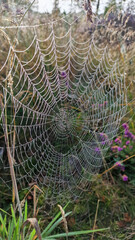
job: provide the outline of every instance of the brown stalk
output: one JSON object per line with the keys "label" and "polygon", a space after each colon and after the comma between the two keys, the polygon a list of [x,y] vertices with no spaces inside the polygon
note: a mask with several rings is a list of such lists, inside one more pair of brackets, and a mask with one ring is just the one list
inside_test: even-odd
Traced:
{"label": "brown stalk", "polygon": [[[113,165],[112,167],[106,170],[102,173],[97,176],[100,177],[110,171],[116,167],[116,165]],[[118,161],[121,163],[125,162],[130,159],[134,157],[135,157],[135,154],[121,161]]]}
{"label": "brown stalk", "polygon": [[22,212],[19,196],[17,185],[15,174],[13,162],[13,160],[10,149],[9,143],[8,132],[6,120],[4,113],[4,111],[2,99],[1,94],[0,96],[0,103],[1,111],[3,112],[2,117],[3,124],[4,128],[5,142],[5,143],[7,147],[7,153],[10,169],[10,173],[12,181],[13,190],[16,197],[18,207],[20,215],[21,218],[22,216]]}
{"label": "brown stalk", "polygon": [[39,240],[42,240],[40,228],[38,222],[36,218],[29,218],[23,223],[22,228],[22,229],[28,224],[30,223],[33,227],[34,229],[35,227],[36,233],[36,234]]}
{"label": "brown stalk", "polygon": [[37,189],[34,184],[34,193],[33,200],[34,210],[33,214],[35,218],[36,216],[36,208],[37,204],[36,197],[36,191]]}
{"label": "brown stalk", "polygon": [[[96,226],[97,218],[98,213],[99,205],[100,200],[98,198],[97,204],[95,216],[93,228],[93,230],[95,230]],[[94,240],[94,232],[92,234],[91,240]]]}
{"label": "brown stalk", "polygon": [[68,228],[67,221],[65,216],[65,212],[64,209],[60,206],[62,205],[58,205],[58,206],[60,209],[62,216],[65,230],[66,234],[67,234],[66,239],[68,240]]}

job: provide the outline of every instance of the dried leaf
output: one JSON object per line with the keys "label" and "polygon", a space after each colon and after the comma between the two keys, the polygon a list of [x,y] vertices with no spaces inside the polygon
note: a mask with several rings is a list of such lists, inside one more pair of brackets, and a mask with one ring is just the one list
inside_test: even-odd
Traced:
{"label": "dried leaf", "polygon": [[33,186],[38,189],[42,194],[44,192],[36,185]]}
{"label": "dried leaf", "polygon": [[41,235],[40,227],[39,226],[38,222],[36,218],[29,218],[23,223],[22,228],[23,228],[29,223],[35,228],[37,237],[40,239],[38,240],[42,240]]}
{"label": "dried leaf", "polygon": [[70,219],[69,217],[68,224],[68,225],[72,227],[73,226],[75,225],[75,218],[71,217]]}
{"label": "dried leaf", "polygon": [[38,236],[36,234],[32,240],[36,240]]}
{"label": "dried leaf", "polygon": [[122,221],[117,222],[117,224],[120,228],[124,228],[126,225],[125,221],[122,220]]}
{"label": "dried leaf", "polygon": [[128,213],[124,213],[124,220],[126,223],[130,223],[131,222],[131,218],[129,214]]}

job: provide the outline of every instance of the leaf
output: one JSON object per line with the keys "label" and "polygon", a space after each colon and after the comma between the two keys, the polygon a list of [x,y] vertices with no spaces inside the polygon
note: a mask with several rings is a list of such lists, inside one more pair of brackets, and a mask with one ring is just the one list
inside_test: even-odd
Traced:
{"label": "leaf", "polygon": [[122,221],[117,222],[117,225],[121,228],[125,228],[126,224],[125,221],[122,220]]}
{"label": "leaf", "polygon": [[8,240],[12,240],[12,235],[14,228],[14,224],[13,219],[10,224],[10,226],[8,232]]}
{"label": "leaf", "polygon": [[2,224],[3,230],[6,235],[7,237],[8,235],[8,234],[5,223],[3,219],[1,213],[0,216],[0,220]]}
{"label": "leaf", "polygon": [[2,212],[7,214],[7,215],[11,216],[9,213],[0,208],[0,212],[1,210]]}
{"label": "leaf", "polygon": [[[42,237],[47,236],[61,223],[62,219],[62,217],[61,217],[56,221],[55,222],[51,227],[50,227],[48,231],[44,232],[43,230]],[[72,213],[73,212],[69,212],[65,214],[65,218],[66,217]]]}
{"label": "leaf", "polygon": [[[61,214],[60,210],[58,213],[52,220],[45,229],[42,233],[42,236],[50,229],[54,222],[58,219]],[[68,206],[69,202],[68,202],[63,209],[64,209]]]}
{"label": "leaf", "polygon": [[[68,233],[63,233],[54,235],[47,237],[48,240],[51,239],[52,240],[52,238],[58,238],[65,237],[69,236],[67,237],[72,236],[85,235],[90,233],[102,231],[108,230],[110,228],[105,228],[101,229],[91,230],[78,231],[74,232],[70,232],[67,234]],[[44,240],[46,240],[46,238],[41,239]]]}
{"label": "leaf", "polygon": [[129,214],[128,213],[124,213],[124,220],[126,223],[130,223],[131,222],[131,218]]}
{"label": "leaf", "polygon": [[37,236],[38,236],[39,240],[42,240],[41,235],[40,228],[38,222],[36,218],[29,218],[23,223],[22,228],[23,228],[29,223],[35,228]]}
{"label": "leaf", "polygon": [[12,217],[14,222],[15,228],[16,226],[17,222],[16,224],[16,219],[13,207],[11,204],[11,209]]}

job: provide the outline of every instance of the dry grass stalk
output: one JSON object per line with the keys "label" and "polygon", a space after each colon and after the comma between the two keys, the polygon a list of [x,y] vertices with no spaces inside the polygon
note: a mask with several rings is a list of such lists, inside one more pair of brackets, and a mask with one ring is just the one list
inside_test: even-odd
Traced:
{"label": "dry grass stalk", "polygon": [[64,226],[65,231],[67,235],[66,238],[68,240],[68,228],[67,221],[65,216],[65,212],[61,206],[62,205],[58,205],[58,206],[60,209],[62,215]]}
{"label": "dry grass stalk", "polygon": [[[112,167],[106,170],[102,173],[98,175],[98,177],[102,177],[102,175],[107,174],[105,173],[109,172],[117,166],[115,165],[112,166]],[[123,163],[132,158],[135,157],[135,154],[121,161],[118,162]]]}
{"label": "dry grass stalk", "polygon": [[38,222],[36,218],[28,218],[24,223],[22,227],[23,228],[29,223],[34,227],[36,231],[36,236],[37,234],[36,238],[37,236],[39,240],[42,240],[40,228]]}
{"label": "dry grass stalk", "polygon": [[93,14],[92,11],[91,0],[85,0],[84,3],[84,8],[87,12],[87,20],[91,22],[93,22],[92,18]]}
{"label": "dry grass stalk", "polygon": [[[97,218],[98,213],[99,205],[100,200],[98,198],[97,204],[95,217],[94,221],[93,230],[95,230],[96,226]],[[93,233],[91,239],[92,240],[94,240],[94,231]]]}
{"label": "dry grass stalk", "polygon": [[22,216],[22,212],[19,196],[17,185],[15,174],[13,162],[13,159],[11,155],[9,143],[8,132],[6,119],[4,113],[4,109],[1,94],[0,97],[0,103],[1,111],[3,112],[2,117],[2,119],[4,127],[5,143],[7,147],[7,153],[10,169],[10,173],[12,181],[13,191],[13,199],[14,201],[14,196],[16,196],[17,203],[20,215],[21,218]]}

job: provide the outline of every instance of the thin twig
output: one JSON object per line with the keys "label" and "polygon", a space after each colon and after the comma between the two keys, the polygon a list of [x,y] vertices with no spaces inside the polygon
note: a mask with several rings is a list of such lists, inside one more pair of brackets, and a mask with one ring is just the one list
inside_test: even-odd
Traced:
{"label": "thin twig", "polygon": [[[95,217],[94,221],[93,230],[95,230],[96,226],[97,218],[98,213],[99,205],[100,200],[98,198],[97,204]],[[92,234],[91,240],[95,239],[94,238],[94,232]]]}
{"label": "thin twig", "polygon": [[34,193],[33,200],[34,210],[33,214],[34,216],[32,217],[36,217],[36,202],[37,204],[36,197],[36,191],[37,189],[34,184]]}
{"label": "thin twig", "polygon": [[[100,177],[110,171],[116,167],[116,165],[113,165],[112,167],[106,170],[102,173],[97,176]],[[132,158],[135,157],[135,154],[121,161],[118,162],[123,163]]]}

